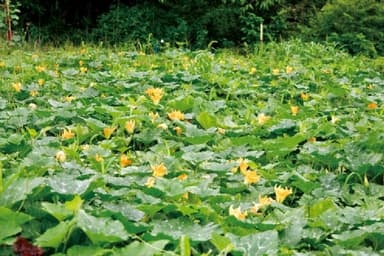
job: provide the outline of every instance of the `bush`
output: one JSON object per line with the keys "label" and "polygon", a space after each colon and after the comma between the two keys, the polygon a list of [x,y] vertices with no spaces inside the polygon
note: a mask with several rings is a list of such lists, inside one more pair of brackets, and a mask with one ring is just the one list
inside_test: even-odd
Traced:
{"label": "bush", "polygon": [[113,5],[110,10],[99,17],[97,25],[93,32],[94,38],[108,42],[113,44],[136,41],[142,42],[147,41],[149,35],[153,35],[153,40],[180,41],[184,41],[187,33],[187,28],[185,22],[176,14],[174,14],[163,9],[159,6],[144,3],[130,7],[126,5]]}
{"label": "bush", "polygon": [[384,6],[383,1],[367,0],[335,0],[326,4],[311,23],[309,32],[316,40],[327,40],[335,43],[340,47],[353,54],[361,53],[372,56],[377,54],[384,55]]}

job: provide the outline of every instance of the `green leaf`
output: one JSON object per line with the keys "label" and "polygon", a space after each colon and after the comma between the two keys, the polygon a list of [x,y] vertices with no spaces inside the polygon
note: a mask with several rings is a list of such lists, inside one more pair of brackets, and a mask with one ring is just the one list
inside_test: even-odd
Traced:
{"label": "green leaf", "polygon": [[234,247],[234,246],[232,243],[231,239],[227,238],[229,237],[222,236],[216,233],[212,233],[212,239],[210,240],[213,245],[220,251],[227,251],[227,252],[231,251]]}
{"label": "green leaf", "polygon": [[65,202],[65,208],[70,211],[74,212],[78,212],[80,210],[83,203],[83,201],[79,195],[75,195],[75,198],[74,196],[73,200]]}
{"label": "green leaf", "polygon": [[67,218],[73,214],[73,212],[67,209],[64,205],[60,204],[56,204],[45,202],[42,203],[43,209],[53,216],[59,221],[61,221]]}
{"label": "green leaf", "polygon": [[209,112],[201,112],[200,114],[196,116],[196,119],[203,128],[207,129],[212,127],[216,127],[218,126],[218,122],[216,118],[208,113]]}
{"label": "green leaf", "polygon": [[19,212],[15,212],[9,209],[4,207],[0,207],[0,244],[3,239],[4,239],[18,233],[22,230],[21,225],[28,221],[29,221],[33,218],[32,217],[26,214]]}
{"label": "green leaf", "polygon": [[119,249],[115,249],[114,256],[125,256],[129,255],[140,256],[147,256],[162,255],[166,255],[162,250],[169,241],[167,240],[159,240],[152,242],[148,243],[144,243],[136,241],[133,242],[127,246],[123,248]]}
{"label": "green leaf", "polygon": [[129,235],[122,224],[122,223],[116,220],[112,220],[111,218],[99,218],[92,216],[88,214],[84,211],[80,210],[78,214],[78,225],[87,235],[94,244],[107,243],[111,243],[123,241],[128,239]]}
{"label": "green leaf", "polygon": [[335,209],[336,208],[334,203],[330,198],[326,198],[326,199],[318,201],[314,204],[308,209],[309,213],[309,216],[313,218],[317,217],[326,211],[331,209]]}
{"label": "green leaf", "polygon": [[179,218],[177,219],[168,220],[164,221],[154,220],[152,223],[154,227],[152,234],[153,235],[163,234],[172,238],[176,240],[180,239],[183,235],[187,235],[193,241],[205,241],[210,239],[213,232],[218,230],[217,224],[210,223],[206,225],[202,226],[198,224],[192,222],[188,219]]}
{"label": "green leaf", "polygon": [[64,242],[67,235],[73,223],[66,221],[65,222],[61,222],[56,226],[47,230],[40,236],[36,239],[36,242],[38,246],[42,247],[46,247],[57,248]]}
{"label": "green leaf", "polygon": [[[6,186],[5,190],[0,195],[0,205],[7,206],[11,206],[15,203],[19,201],[24,200],[27,196],[27,195],[31,193],[33,189],[40,185],[44,184],[44,178],[36,177],[38,178],[15,178],[17,179],[11,181],[7,180],[6,179],[4,183],[8,185]],[[7,184],[8,181],[10,183]]]}
{"label": "green leaf", "polygon": [[229,233],[229,236],[234,244],[236,249],[237,250],[241,250],[244,254],[248,256],[269,255],[277,255],[278,249],[279,240],[278,238],[278,234],[276,230],[270,230],[272,231],[267,231],[242,237],[235,236]]}
{"label": "green leaf", "polygon": [[108,249],[104,249],[100,247],[92,246],[86,245],[88,246],[75,245],[68,249],[67,254],[67,256],[78,256],[82,255],[103,256],[111,250]]}

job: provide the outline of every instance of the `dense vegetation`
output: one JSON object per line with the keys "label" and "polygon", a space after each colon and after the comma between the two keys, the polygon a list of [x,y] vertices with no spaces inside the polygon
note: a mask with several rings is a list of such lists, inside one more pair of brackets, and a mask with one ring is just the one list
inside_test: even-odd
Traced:
{"label": "dense vegetation", "polygon": [[131,48],[106,49],[83,46],[79,48],[46,48],[41,51],[1,47],[0,60],[0,255],[44,255],[116,255],[233,255],[384,255],[384,172],[383,141],[384,127],[383,108],[384,64],[382,60],[350,56],[331,47],[294,41],[286,43],[269,43],[244,56],[231,51],[189,51],[162,48],[159,54],[150,54]]}
{"label": "dense vegetation", "polygon": [[333,42],[338,46],[354,54],[365,54],[371,56],[384,55],[384,31],[384,2],[380,0],[318,0],[314,1],[306,0],[264,0],[260,1],[248,0],[222,0],[208,1],[204,0],[192,1],[183,0],[117,1],[66,0],[46,1],[12,0],[12,9],[15,30],[19,35],[19,40],[25,40],[40,44],[52,43],[57,45],[69,41],[79,44],[83,41],[108,44],[136,43],[138,45],[151,43],[155,50],[162,41],[171,45],[182,45],[192,48],[204,49],[214,40],[214,47],[227,47],[251,45],[259,42],[260,23],[264,23],[265,41],[279,41],[293,37],[308,41],[322,42],[326,41]]}

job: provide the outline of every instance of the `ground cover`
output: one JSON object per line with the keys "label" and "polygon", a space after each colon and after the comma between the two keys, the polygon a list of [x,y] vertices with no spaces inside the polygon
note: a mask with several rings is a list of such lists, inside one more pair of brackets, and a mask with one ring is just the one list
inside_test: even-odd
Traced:
{"label": "ground cover", "polygon": [[384,107],[384,66],[382,61],[349,56],[330,47],[296,42],[266,45],[251,53],[241,55],[231,51],[188,51],[165,49],[156,55],[128,49],[109,49],[88,46],[41,50],[3,49],[0,59],[0,255],[43,255],[343,255],[382,255],[384,251],[384,143]]}

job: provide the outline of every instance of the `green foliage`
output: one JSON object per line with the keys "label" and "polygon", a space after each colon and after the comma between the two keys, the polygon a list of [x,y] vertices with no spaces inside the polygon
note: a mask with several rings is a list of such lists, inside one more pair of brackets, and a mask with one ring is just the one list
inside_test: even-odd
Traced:
{"label": "green foliage", "polygon": [[[199,51],[168,48],[156,54],[148,54],[126,46],[109,48],[91,46],[33,49],[0,48],[0,251],[11,254],[13,243],[18,235],[44,249],[46,255],[109,255],[113,256],[134,255],[152,256],[161,255],[321,255],[325,252],[336,255],[383,255],[384,177],[383,58],[374,60],[361,56],[352,57],[329,46],[295,40],[281,43],[270,42],[243,56],[231,50]],[[134,129],[126,128],[133,123]]]}
{"label": "green foliage", "polygon": [[345,0],[336,0],[326,4],[311,23],[311,28],[309,33],[321,40],[326,40],[336,43],[339,47],[348,51],[354,54],[362,53],[371,56],[378,54],[384,55],[384,32],[382,28],[384,27],[384,6],[383,1],[369,0],[360,1],[356,0],[349,1]]}
{"label": "green foliage", "polygon": [[149,36],[152,35],[154,39],[150,43],[161,40],[178,42],[176,41],[185,41],[187,30],[185,22],[178,16],[161,8],[162,7],[145,3],[130,7],[126,5],[113,5],[109,11],[101,15],[98,21],[97,27],[94,31],[94,37],[99,40],[102,40],[113,44],[125,42],[146,42]]}

